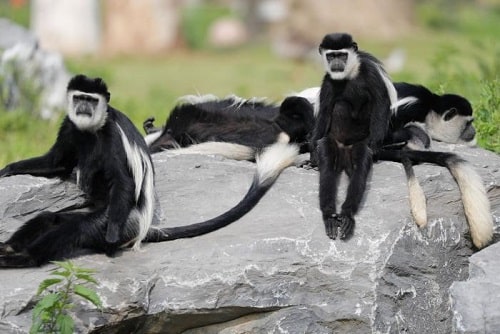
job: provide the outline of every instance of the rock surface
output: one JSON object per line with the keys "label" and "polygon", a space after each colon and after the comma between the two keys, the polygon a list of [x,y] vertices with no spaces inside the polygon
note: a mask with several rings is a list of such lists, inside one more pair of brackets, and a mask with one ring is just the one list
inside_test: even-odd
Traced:
{"label": "rock surface", "polygon": [[[213,233],[198,238],[144,245],[140,252],[126,251],[112,259],[102,255],[84,256],[74,260],[80,266],[97,269],[98,291],[105,305],[102,314],[83,302],[74,309],[78,333],[295,333],[493,333],[499,328],[500,288],[497,280],[500,263],[498,256],[499,243],[473,254],[457,186],[446,169],[429,165],[417,166],[415,170],[428,199],[429,226],[420,231],[410,217],[404,171],[398,163],[376,163],[359,215],[354,236],[348,241],[331,241],[326,237],[318,205],[318,174],[312,170],[288,168],[256,208],[236,223]],[[169,152],[155,155],[157,190],[160,198],[164,227],[198,222],[221,213],[241,199],[251,181],[254,164],[204,156],[173,156]],[[81,201],[79,193],[73,184],[27,176],[0,178],[0,240],[4,240],[25,221],[41,210],[55,210]],[[48,276],[49,267],[0,271],[0,333],[26,333],[29,329],[34,298],[38,284]],[[473,163],[487,186],[497,229],[500,218],[500,156],[483,150],[447,145],[435,147],[455,151]],[[343,181],[339,197],[343,199],[345,185]]]}

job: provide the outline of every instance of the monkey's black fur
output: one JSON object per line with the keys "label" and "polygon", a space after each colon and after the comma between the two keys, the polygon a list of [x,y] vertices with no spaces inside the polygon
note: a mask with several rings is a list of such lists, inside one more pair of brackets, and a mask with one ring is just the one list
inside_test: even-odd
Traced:
{"label": "monkey's black fur", "polygon": [[[469,143],[474,140],[476,132],[472,124],[473,120],[472,116],[473,110],[469,101],[465,98],[459,95],[453,94],[447,94],[439,95],[432,92],[424,86],[402,82],[394,83],[399,99],[412,97],[416,100],[398,108],[396,113],[392,114],[390,125],[390,130],[385,142],[392,143],[400,141],[405,141],[413,136],[405,127],[407,124],[416,122],[423,124],[430,136],[437,140],[453,143],[461,142]],[[436,117],[430,117],[432,113],[436,113]]]}
{"label": "monkey's black fur", "polygon": [[[319,111],[312,137],[311,159],[315,161],[317,153],[320,176],[320,204],[327,235],[334,240],[339,235],[343,239],[351,237],[354,227],[354,216],[357,212],[364,193],[368,176],[372,166],[372,156],[381,146],[389,127],[391,99],[383,77],[384,73],[378,60],[366,52],[358,51],[356,44],[348,34],[330,34],[325,36],[320,46],[320,52],[325,60],[326,73],[321,86],[319,100]],[[336,196],[339,176],[344,170],[350,178],[346,197],[339,214],[336,209]],[[353,69],[347,72],[350,65]]]}
{"label": "monkey's black fur", "polygon": [[[162,150],[189,146],[194,144],[211,141],[234,143],[251,147],[257,149],[261,149],[276,142],[279,134],[285,132],[290,138],[290,142],[305,144],[314,125],[313,107],[306,99],[299,97],[288,97],[278,106],[261,102],[244,101],[240,102],[234,98],[228,98],[196,103],[183,103],[175,107],[171,113],[159,137],[152,142],[149,146],[152,153],[158,152]],[[158,130],[152,127],[152,118],[144,121],[144,128],[148,135]]]}
{"label": "monkey's black fur", "polygon": [[[88,211],[77,211],[43,212],[25,223],[5,243],[0,243],[0,267],[21,267],[42,265],[50,261],[66,259],[89,251],[113,255],[120,247],[132,244],[138,245],[145,236],[151,222],[153,194],[153,168],[146,144],[138,131],[125,115],[107,104],[110,96],[104,81],[79,75],[71,80],[68,85],[68,115],[63,121],[55,143],[45,155],[9,164],[0,171],[1,177],[19,174],[30,174],[35,176],[68,178],[76,168],[78,183],[87,196]],[[134,160],[140,162],[141,175],[136,175],[133,170]],[[83,126],[90,119],[90,127]]]}

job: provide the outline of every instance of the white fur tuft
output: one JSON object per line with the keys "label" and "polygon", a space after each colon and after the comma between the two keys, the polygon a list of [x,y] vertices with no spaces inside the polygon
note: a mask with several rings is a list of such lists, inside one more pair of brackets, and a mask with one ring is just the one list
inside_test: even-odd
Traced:
{"label": "white fur tuft", "polygon": [[465,215],[466,215],[473,243],[478,248],[485,247],[491,240],[493,236],[493,220],[490,207],[490,203],[480,176],[471,165],[464,161],[460,161],[451,163],[449,170],[454,177],[459,187],[463,203]]}
{"label": "white fur tuft", "polygon": [[397,108],[398,99],[397,96],[397,91],[393,83],[388,75],[384,69],[380,64],[373,63],[374,66],[376,66],[378,72],[386,87],[387,91],[390,101],[390,107],[393,112],[395,112]]}
{"label": "white fur tuft", "polygon": [[239,144],[223,142],[204,142],[186,147],[168,151],[175,154],[210,154],[223,156],[226,158],[236,160],[250,160],[255,158],[255,153],[257,152],[253,148]]}
{"label": "white fur tuft", "polygon": [[408,175],[408,179],[409,197],[411,211],[415,221],[417,225],[421,228],[425,227],[427,224],[427,215],[426,200],[425,195],[417,179],[412,172],[412,175]]}
{"label": "white fur tuft", "polygon": [[397,111],[398,108],[402,107],[406,107],[418,102],[418,98],[417,97],[409,96],[401,99],[398,99],[396,103],[391,106],[391,108]]}
{"label": "white fur tuft", "polygon": [[145,141],[148,147],[154,142],[162,135],[162,131],[161,130],[150,134],[147,134],[144,138]]}
{"label": "white fur tuft", "polygon": [[216,95],[210,94],[207,94],[203,95],[186,95],[181,97],[177,99],[177,102],[183,104],[198,104],[208,102],[215,101],[219,99]]}
{"label": "white fur tuft", "polygon": [[120,126],[116,124],[121,136],[123,146],[126,153],[128,164],[133,176],[135,184],[135,191],[134,193],[136,202],[138,201],[142,191],[144,204],[140,207],[138,207],[132,211],[128,219],[131,220],[136,220],[139,226],[139,230],[133,245],[133,250],[139,250],[141,242],[145,237],[152,222],[154,211],[154,174],[152,164],[148,154],[135,144],[131,143]]}
{"label": "white fur tuft", "polygon": [[256,157],[257,169],[257,176],[260,184],[274,181],[278,177],[282,170],[294,164],[299,153],[299,149],[297,145],[280,142],[277,142],[265,148],[261,154]]}
{"label": "white fur tuft", "polygon": [[207,94],[205,95],[187,95],[179,98],[177,101],[182,104],[199,104],[208,102],[212,102],[226,100],[232,100],[234,105],[238,107],[246,103],[257,103],[264,102],[268,99],[264,97],[254,97],[250,99],[246,99],[233,94],[227,96],[221,99],[215,95],[211,94]]}

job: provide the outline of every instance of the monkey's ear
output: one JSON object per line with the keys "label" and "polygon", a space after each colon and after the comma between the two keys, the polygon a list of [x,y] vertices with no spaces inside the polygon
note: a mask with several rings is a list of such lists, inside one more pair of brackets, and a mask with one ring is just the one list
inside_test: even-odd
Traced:
{"label": "monkey's ear", "polygon": [[356,42],[353,42],[352,44],[352,48],[355,49],[353,50],[357,52],[358,50],[358,46]]}
{"label": "monkey's ear", "polygon": [[324,49],[320,46],[318,49],[319,54],[321,55],[322,54]]}

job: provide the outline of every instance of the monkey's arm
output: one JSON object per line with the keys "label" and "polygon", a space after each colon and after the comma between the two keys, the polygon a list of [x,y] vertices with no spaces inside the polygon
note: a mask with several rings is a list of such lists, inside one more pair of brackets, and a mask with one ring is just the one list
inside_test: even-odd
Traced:
{"label": "monkey's arm", "polygon": [[63,123],[58,135],[58,137],[52,148],[45,155],[15,162],[7,165],[6,167],[0,170],[0,177],[22,174],[29,174],[34,176],[51,177],[64,177],[69,176],[76,165],[76,156],[72,141],[71,135],[68,134],[67,124]]}
{"label": "monkey's arm", "polygon": [[331,111],[333,108],[333,88],[331,82],[325,78],[321,87],[319,101],[319,111],[312,134],[310,142],[310,165],[314,167],[318,165],[318,151],[317,153],[318,140],[326,136],[329,130],[331,121]]}
{"label": "monkey's arm", "polygon": [[115,159],[112,164],[113,166],[107,169],[109,172],[108,176],[110,186],[109,193],[109,202],[107,211],[108,221],[106,234],[105,238],[108,243],[115,244],[119,242],[128,217],[135,203],[135,185],[133,176],[131,175],[126,166],[127,163],[126,156],[121,159]]}
{"label": "monkey's arm", "polygon": [[390,109],[390,100],[380,97],[373,97],[373,102],[369,105],[371,106],[370,115],[370,138],[369,145],[372,150],[375,153],[379,148],[383,146],[384,140],[388,136],[389,128],[389,124],[392,111]]}

